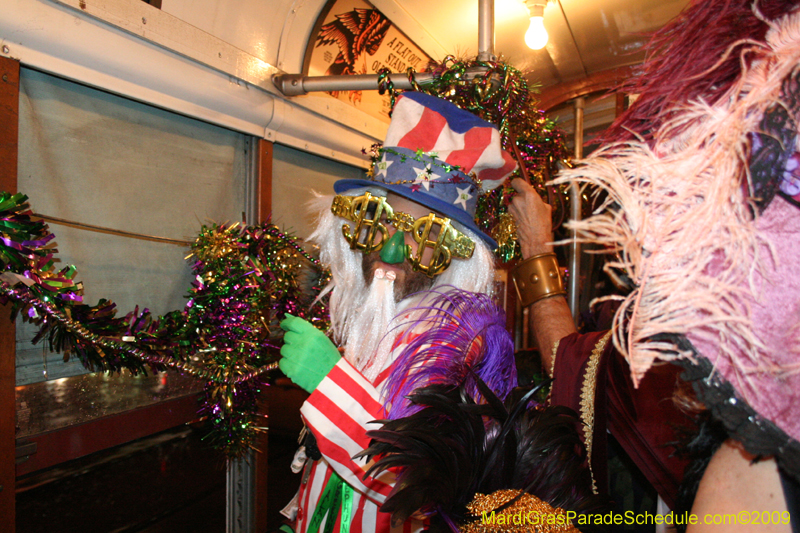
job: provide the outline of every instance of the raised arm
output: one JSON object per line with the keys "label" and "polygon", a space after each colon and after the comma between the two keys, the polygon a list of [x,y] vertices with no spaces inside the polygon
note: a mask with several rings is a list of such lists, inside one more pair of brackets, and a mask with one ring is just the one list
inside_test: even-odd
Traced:
{"label": "raised arm", "polygon": [[[513,198],[509,210],[514,217],[516,223],[523,261],[544,254],[553,253],[552,212],[551,206],[544,202],[534,188],[523,179],[518,178],[512,181],[512,185],[519,194]],[[560,296],[551,296],[539,300],[529,306],[530,325],[540,352],[544,368],[550,373],[552,367],[553,345],[567,335],[577,331],[570,310],[564,297]]]}

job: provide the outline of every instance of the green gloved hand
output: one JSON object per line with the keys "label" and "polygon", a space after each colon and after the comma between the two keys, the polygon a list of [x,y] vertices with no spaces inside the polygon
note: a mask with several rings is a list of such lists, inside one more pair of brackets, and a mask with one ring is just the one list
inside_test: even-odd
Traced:
{"label": "green gloved hand", "polygon": [[339,352],[330,339],[321,331],[304,319],[287,314],[285,319],[280,323],[280,327],[286,332],[284,336],[284,343],[280,350],[282,357],[279,361],[279,369],[297,385],[309,393],[313,392],[328,373],[338,362],[341,357]]}

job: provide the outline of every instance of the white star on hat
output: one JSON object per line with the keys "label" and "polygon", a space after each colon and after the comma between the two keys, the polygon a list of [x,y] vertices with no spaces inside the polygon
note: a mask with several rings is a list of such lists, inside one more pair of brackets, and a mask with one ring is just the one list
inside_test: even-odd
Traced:
{"label": "white star on hat", "polygon": [[470,186],[467,186],[462,189],[457,187],[457,199],[452,203],[457,204],[461,204],[464,210],[467,210],[466,202],[473,197],[469,192]]}
{"label": "white star on hat", "polygon": [[386,156],[384,153],[382,160],[375,165],[378,170],[375,174],[375,179],[382,175],[385,177],[387,176],[387,171],[390,165],[394,163],[394,161],[386,161]]}
{"label": "white star on hat", "polygon": [[416,178],[413,184],[422,184],[425,188],[427,192],[429,189],[429,183],[432,179],[435,180],[437,176],[432,175],[430,165],[427,165],[423,168],[412,167],[416,174]]}

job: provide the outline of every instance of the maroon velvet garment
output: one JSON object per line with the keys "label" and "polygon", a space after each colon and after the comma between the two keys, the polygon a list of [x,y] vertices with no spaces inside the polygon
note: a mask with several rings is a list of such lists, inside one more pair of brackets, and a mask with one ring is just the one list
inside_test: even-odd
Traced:
{"label": "maroon velvet garment", "polygon": [[565,405],[577,411],[584,423],[591,429],[586,448],[591,445],[591,464],[596,485],[601,492],[607,492],[607,430],[612,434],[670,508],[674,510],[678,489],[687,462],[672,456],[675,448],[670,444],[676,441],[675,427],[687,423],[687,418],[673,404],[672,397],[681,369],[671,364],[655,365],[645,377],[638,388],[633,387],[628,364],[613,347],[611,340],[598,347],[608,331],[583,334],[571,334],[560,341],[556,357],[550,402],[554,405]]}

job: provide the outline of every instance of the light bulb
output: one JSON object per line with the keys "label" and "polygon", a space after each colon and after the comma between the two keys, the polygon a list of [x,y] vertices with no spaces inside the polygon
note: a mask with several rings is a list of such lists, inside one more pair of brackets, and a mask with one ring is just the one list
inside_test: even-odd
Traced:
{"label": "light bulb", "polygon": [[547,43],[549,37],[544,25],[543,16],[530,16],[530,25],[525,35],[525,42],[528,47],[534,50],[541,50]]}

